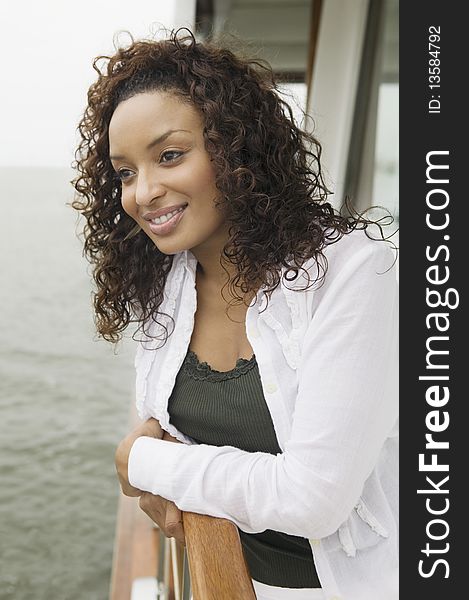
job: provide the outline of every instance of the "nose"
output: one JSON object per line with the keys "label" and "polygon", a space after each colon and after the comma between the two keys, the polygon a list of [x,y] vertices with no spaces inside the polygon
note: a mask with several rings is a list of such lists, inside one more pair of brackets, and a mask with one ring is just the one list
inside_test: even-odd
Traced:
{"label": "nose", "polygon": [[135,197],[136,203],[141,206],[147,206],[151,204],[153,200],[162,196],[165,194],[165,188],[161,181],[153,174],[140,172],[138,175]]}

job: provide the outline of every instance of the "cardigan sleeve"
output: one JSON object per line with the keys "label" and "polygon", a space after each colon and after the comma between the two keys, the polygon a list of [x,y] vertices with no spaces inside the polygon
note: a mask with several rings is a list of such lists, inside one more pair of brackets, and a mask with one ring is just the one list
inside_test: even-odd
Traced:
{"label": "cardigan sleeve", "polygon": [[257,533],[269,529],[309,538],[321,538],[331,534],[345,521],[358,500],[366,480],[376,464],[382,447],[397,418],[397,284],[392,253],[384,243],[370,242],[354,254],[324,285],[316,293],[316,304],[305,334],[298,372],[299,383],[290,436],[283,453],[275,455],[259,452],[248,452],[229,446],[191,445],[179,444],[142,436],[133,443],[129,458],[129,480],[132,486],[172,500],[182,510],[230,519],[246,533]]}

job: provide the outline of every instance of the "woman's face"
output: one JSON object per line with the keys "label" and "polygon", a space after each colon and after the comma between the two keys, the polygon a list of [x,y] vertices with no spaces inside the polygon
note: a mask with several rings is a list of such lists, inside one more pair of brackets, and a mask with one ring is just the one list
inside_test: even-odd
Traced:
{"label": "woman's face", "polygon": [[190,249],[197,258],[199,254],[219,253],[228,239],[227,226],[221,210],[213,204],[220,194],[215,185],[215,172],[209,156],[204,147],[203,130],[203,120],[195,108],[169,92],[148,92],[138,94],[120,103],[114,111],[109,128],[110,159],[122,182],[122,205],[125,212],[133,218],[161,251],[168,255]]}

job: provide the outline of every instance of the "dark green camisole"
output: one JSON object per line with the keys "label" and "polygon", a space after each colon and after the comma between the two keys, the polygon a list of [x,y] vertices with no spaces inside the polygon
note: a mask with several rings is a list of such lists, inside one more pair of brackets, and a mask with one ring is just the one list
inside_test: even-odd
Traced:
{"label": "dark green camisole", "polygon": [[[238,359],[236,367],[230,371],[222,372],[214,370],[205,362],[200,362],[194,352],[189,349],[176,379],[168,405],[170,420],[178,429],[198,442],[217,446],[230,445],[250,452],[259,451],[277,454],[281,452],[276,436],[271,416],[264,398],[257,362],[254,355],[249,359]],[[252,578],[265,584],[282,587],[297,588],[320,587],[309,543],[307,539],[267,529],[263,533],[249,534],[239,531],[245,556]]]}

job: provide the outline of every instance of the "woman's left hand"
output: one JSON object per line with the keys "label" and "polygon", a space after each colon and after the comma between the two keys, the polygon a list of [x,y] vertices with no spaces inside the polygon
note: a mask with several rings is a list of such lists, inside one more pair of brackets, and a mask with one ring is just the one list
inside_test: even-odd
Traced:
{"label": "woman's left hand", "polygon": [[145,436],[154,437],[160,439],[163,437],[164,431],[157,420],[153,418],[149,418],[148,420],[141,424],[125,437],[118,446],[115,453],[115,465],[122,491],[126,495],[136,497],[141,496],[142,491],[130,485],[128,478],[128,462],[130,451],[134,442],[138,437]]}

